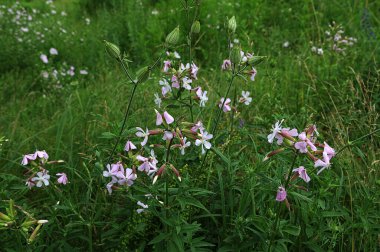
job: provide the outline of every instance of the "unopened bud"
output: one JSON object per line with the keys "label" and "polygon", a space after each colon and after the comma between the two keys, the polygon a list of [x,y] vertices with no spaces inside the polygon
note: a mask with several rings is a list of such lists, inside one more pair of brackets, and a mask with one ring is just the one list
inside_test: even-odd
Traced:
{"label": "unopened bud", "polygon": [[167,35],[166,39],[166,43],[170,46],[170,45],[174,45],[178,43],[179,37],[179,27],[177,26],[174,30]]}
{"label": "unopened bud", "polygon": [[48,223],[48,220],[38,220],[37,223],[40,224],[44,224]]}
{"label": "unopened bud", "polygon": [[191,29],[191,33],[192,33],[196,34],[200,32],[200,22],[198,21],[196,21],[192,24]]}
{"label": "unopened bud", "polygon": [[239,47],[234,47],[231,52],[231,59],[232,63],[237,64],[239,64],[241,60],[241,51]]}
{"label": "unopened bud", "polygon": [[265,56],[253,56],[248,59],[248,64],[253,65],[257,65],[264,61],[264,59],[267,57]]}
{"label": "unopened bud", "polygon": [[150,68],[148,67],[144,67],[140,69],[139,69],[136,74],[137,78],[137,82],[139,83],[143,83],[144,82],[149,78],[150,72]]}
{"label": "unopened bud", "polygon": [[1,212],[0,213],[0,219],[6,221],[11,221],[11,218],[7,215],[6,215]]}
{"label": "unopened bud", "polygon": [[106,50],[109,54],[110,56],[115,58],[118,59],[119,59],[120,55],[120,49],[114,44],[104,40],[105,46],[106,46]]}
{"label": "unopened bud", "polygon": [[40,229],[42,225],[43,224],[39,224],[34,230],[30,237],[29,236],[28,242],[31,243],[34,241],[38,233],[38,232]]}
{"label": "unopened bud", "polygon": [[275,155],[280,153],[285,150],[284,148],[280,148],[280,149],[275,150],[267,154],[263,160],[264,163],[266,160],[267,160],[271,157]]}
{"label": "unopened bud", "polygon": [[228,24],[228,28],[231,33],[235,33],[237,25],[236,20],[234,15],[233,17],[229,19]]}

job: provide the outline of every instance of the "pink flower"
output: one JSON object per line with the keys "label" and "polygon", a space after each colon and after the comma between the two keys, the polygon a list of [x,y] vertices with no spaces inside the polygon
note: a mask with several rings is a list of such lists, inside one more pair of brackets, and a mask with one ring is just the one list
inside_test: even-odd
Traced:
{"label": "pink flower", "polygon": [[173,133],[170,131],[165,131],[164,133],[163,140],[167,141],[165,140],[171,140],[173,137]]}
{"label": "pink flower", "polygon": [[28,165],[29,162],[36,159],[35,155],[33,154],[26,154],[28,155],[24,155],[22,160],[21,163],[23,165]]}
{"label": "pink flower", "polygon": [[42,187],[42,185],[48,186],[49,184],[50,175],[48,175],[48,171],[46,170],[42,171],[44,172],[39,172],[37,173],[37,177],[34,177],[30,180],[35,183],[37,187]]}
{"label": "pink flower", "polygon": [[141,142],[141,146],[143,146],[147,143],[149,134],[149,131],[147,127],[145,133],[144,130],[142,128],[138,127],[135,128],[139,131],[136,132],[136,136],[142,138],[143,136],[144,140]]}
{"label": "pink flower", "polygon": [[308,151],[307,146],[310,146],[311,150],[316,151],[317,149],[314,144],[313,144],[309,138],[308,139],[305,132],[301,132],[298,136],[298,138],[302,141],[295,143],[294,147],[300,151],[300,153],[307,153]]}
{"label": "pink flower", "polygon": [[199,120],[196,124],[195,123],[191,129],[191,131],[196,132],[198,129],[203,131],[204,130],[203,123],[200,121]]}
{"label": "pink flower", "polygon": [[231,100],[230,98],[224,99],[226,98],[222,97],[219,103],[219,108],[222,108],[223,105],[223,111],[226,112],[231,111],[231,108],[229,104],[230,104]]}
{"label": "pink flower", "polygon": [[232,65],[230,60],[229,59],[225,59],[227,60],[224,60],[222,66],[222,70],[227,70],[231,68],[231,64]]}
{"label": "pink flower", "polygon": [[135,145],[130,141],[128,140],[125,146],[125,151],[129,152],[131,150],[137,149]]}
{"label": "pink flower", "polygon": [[190,84],[192,83],[192,80],[186,76],[182,79],[183,84],[183,88],[185,88],[187,90],[191,90],[192,88]]}
{"label": "pink flower", "polygon": [[38,150],[33,154],[37,157],[45,160],[48,160],[49,157],[45,150],[41,151],[38,151]]}
{"label": "pink flower", "polygon": [[171,79],[173,89],[174,88],[175,88],[179,89],[180,87],[178,79],[179,78],[175,75],[173,75]]}
{"label": "pink flower", "polygon": [[327,153],[325,152],[323,152],[323,160],[317,159],[319,160],[315,161],[314,167],[323,167],[317,172],[317,176],[318,175],[325,169],[330,167],[331,163],[330,164],[330,159]]}
{"label": "pink flower", "polygon": [[166,79],[163,79],[159,81],[159,83],[162,87],[162,95],[165,96],[168,92],[172,92],[170,91],[172,90],[170,85],[169,84]]}
{"label": "pink flower", "polygon": [[[281,133],[285,133],[293,137],[294,137],[298,136],[298,132],[297,129],[293,128],[295,129],[290,130],[290,128],[283,128],[281,131]],[[280,145],[283,143],[283,138],[284,138],[281,134],[277,133],[275,137],[277,140],[277,144]]]}
{"label": "pink flower", "polygon": [[43,63],[47,64],[48,63],[48,59],[46,55],[45,54],[41,54],[40,56],[40,60],[41,59]]}
{"label": "pink flower", "polygon": [[267,136],[268,141],[269,143],[273,143],[274,138],[275,138],[278,133],[281,132],[282,128],[282,122],[285,120],[280,120],[282,121],[277,121],[272,127],[272,133]]}
{"label": "pink flower", "polygon": [[202,91],[201,87],[198,87],[196,92],[197,96],[200,100],[200,107],[205,107],[205,103],[208,101],[207,92],[207,91],[202,92]]}
{"label": "pink flower", "polygon": [[251,77],[249,78],[253,81],[255,81],[255,77],[257,73],[257,70],[253,67],[251,68],[253,69],[248,72]]}
{"label": "pink flower", "polygon": [[137,178],[137,176],[130,167],[125,169],[125,175],[124,172],[122,172],[119,177],[121,178],[118,181],[119,184],[122,185],[132,186],[134,182]]}
{"label": "pink flower", "polygon": [[58,173],[55,175],[60,176],[57,181],[59,184],[64,184],[65,186],[68,182],[68,179],[66,174],[64,173]]}
{"label": "pink flower", "polygon": [[164,72],[168,72],[168,71],[171,66],[171,61],[169,60],[165,61],[164,62],[164,66],[163,70]]}
{"label": "pink flower", "polygon": [[325,141],[324,144],[324,151],[322,152],[326,153],[329,158],[330,159],[334,157],[335,155],[335,150],[329,146]]}
{"label": "pink flower", "polygon": [[142,156],[140,155],[136,156],[137,160],[141,162],[141,164],[138,168],[139,171],[143,171],[147,173],[149,172],[151,168],[154,169],[156,169],[156,166],[154,162],[150,162],[150,159]]}
{"label": "pink flower", "polygon": [[161,115],[157,110],[155,110],[156,114],[156,124],[157,126],[162,124],[163,123],[163,119],[165,119],[166,123],[169,124],[173,123],[174,122],[174,118],[166,111]]}
{"label": "pink flower", "polygon": [[299,177],[304,180],[304,181],[308,183],[310,180],[310,178],[307,173],[305,168],[302,166],[300,166],[300,167],[293,170],[293,172],[297,172]]}
{"label": "pink flower", "polygon": [[58,55],[58,53],[57,49],[53,48],[49,48],[51,49],[49,51],[51,55]]}
{"label": "pink flower", "polygon": [[195,79],[197,79],[197,75],[199,68],[194,64],[196,63],[192,63],[191,66],[191,77]]}
{"label": "pink flower", "polygon": [[286,198],[287,197],[287,193],[284,187],[280,186],[278,189],[276,197],[276,201],[284,201]]}

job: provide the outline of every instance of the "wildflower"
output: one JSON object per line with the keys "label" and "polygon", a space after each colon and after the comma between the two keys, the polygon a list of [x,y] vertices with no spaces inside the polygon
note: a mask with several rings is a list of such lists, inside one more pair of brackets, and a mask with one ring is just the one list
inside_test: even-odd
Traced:
{"label": "wildflower", "polygon": [[249,97],[250,93],[249,91],[242,91],[242,96],[239,100],[240,102],[246,104],[244,105],[249,105],[251,103],[252,99],[253,98]]}
{"label": "wildflower", "polygon": [[276,197],[276,201],[284,201],[286,198],[287,197],[287,193],[284,187],[280,186],[278,189]]}
{"label": "wildflower", "polygon": [[47,161],[49,157],[45,150],[43,151],[39,151],[37,150],[34,154],[35,156],[40,158],[46,161],[46,159]]}
{"label": "wildflower", "polygon": [[87,75],[88,73],[88,71],[86,70],[80,70],[80,74],[83,75]]}
{"label": "wildflower", "polygon": [[240,51],[241,61],[243,63],[247,62],[248,59],[243,51]]}
{"label": "wildflower", "polygon": [[148,209],[148,205],[145,204],[139,201],[138,200],[137,205],[140,205],[138,206],[143,207],[141,208],[136,210],[139,214],[143,212],[147,209]]}
{"label": "wildflower", "polygon": [[314,167],[323,167],[317,172],[317,176],[318,175],[325,169],[330,167],[331,163],[330,164],[330,159],[327,153],[325,152],[323,152],[323,157],[322,159],[324,160],[319,159],[316,161],[315,162]]}
{"label": "wildflower", "polygon": [[35,184],[32,180],[31,182],[31,179],[28,179],[25,185],[27,185],[29,189],[30,189],[35,186]]}
{"label": "wildflower", "polygon": [[179,78],[175,75],[173,75],[171,79],[172,85],[172,87],[179,89],[180,87],[178,79]]}
{"label": "wildflower", "polygon": [[290,41],[285,41],[282,46],[284,47],[282,48],[288,48],[290,43],[288,42]]}
{"label": "wildflower", "polygon": [[282,119],[281,121],[277,121],[272,127],[272,133],[267,136],[268,141],[269,143],[273,143],[273,141],[276,136],[280,131],[281,133],[282,128],[281,125],[283,121]]}
{"label": "wildflower", "polygon": [[172,92],[170,91],[172,90],[170,85],[169,84],[166,79],[163,79],[159,81],[159,83],[162,87],[162,95],[165,96],[168,92]]}
{"label": "wildflower", "polygon": [[317,48],[314,46],[312,46],[311,51],[313,52],[317,52]]}
{"label": "wildflower", "polygon": [[22,27],[19,29],[23,32],[27,32],[30,30],[26,27]]}
{"label": "wildflower", "polygon": [[224,99],[226,98],[222,97],[219,103],[219,108],[222,108],[223,105],[223,111],[226,112],[231,111],[231,109],[230,104],[231,100],[230,98]]}
{"label": "wildflower", "polygon": [[190,65],[188,62],[185,66],[183,63],[181,63],[179,71],[181,74],[185,71],[188,71],[190,69]]}
{"label": "wildflower", "polygon": [[186,154],[185,153],[185,148],[189,147],[191,144],[191,142],[186,142],[187,138],[185,136],[181,142],[181,146],[179,148],[181,152],[182,155]]}
{"label": "wildflower", "polygon": [[124,173],[122,173],[119,175],[120,179],[119,178],[118,182],[120,185],[124,185],[127,184],[128,186],[132,186],[134,182],[137,178],[137,176],[133,171],[131,168],[126,168],[125,171],[125,176]]}
{"label": "wildflower", "polygon": [[208,101],[207,92],[207,91],[202,92],[202,89],[199,87],[196,92],[197,96],[200,100],[200,107],[205,107],[205,103]]}
{"label": "wildflower", "polygon": [[40,56],[40,60],[41,59],[43,63],[47,64],[48,63],[48,59],[46,55],[45,54],[41,54]]}
{"label": "wildflower", "polygon": [[49,73],[46,71],[44,71],[40,74],[42,74],[42,77],[46,79],[49,78]]}
{"label": "wildflower", "polygon": [[158,107],[159,109],[161,106],[162,100],[157,93],[154,94],[155,97],[154,101],[155,103]]}
{"label": "wildflower", "polygon": [[248,72],[251,77],[249,78],[253,81],[255,81],[255,77],[257,73],[257,70],[253,67],[251,68],[253,69]]}
{"label": "wildflower", "polygon": [[325,141],[324,144],[324,151],[322,152],[326,153],[326,154],[329,158],[330,159],[335,156],[335,150],[329,146]]}
{"label": "wildflower", "polygon": [[126,144],[124,150],[125,148],[125,151],[129,152],[131,150],[137,149],[135,145],[130,141],[128,140]]}
{"label": "wildflower", "polygon": [[166,140],[170,140],[173,139],[174,136],[172,132],[170,131],[166,131],[165,130],[164,135],[162,139],[166,141]]}
{"label": "wildflower", "polygon": [[28,155],[24,155],[22,160],[21,163],[21,164],[25,166],[26,165],[30,162],[29,161],[35,160],[36,158],[34,154],[26,154]]}
{"label": "wildflower", "polygon": [[140,155],[136,156],[137,160],[141,162],[141,164],[138,168],[139,171],[145,171],[147,174],[149,171],[151,166],[152,166],[154,165],[149,162],[149,158],[144,157]]}
{"label": "wildflower", "polygon": [[298,173],[298,176],[306,182],[308,183],[310,181],[310,177],[308,175],[305,168],[302,166],[298,167],[300,168],[293,169],[293,173],[294,172]]}
{"label": "wildflower", "polygon": [[163,117],[168,125],[169,124],[170,124],[174,122],[174,119],[166,110],[162,115],[156,110],[155,109],[156,113],[156,125],[161,125],[163,122]]}
{"label": "wildflower", "polygon": [[225,59],[227,60],[224,60],[222,66],[222,70],[227,70],[231,68],[231,64],[232,65],[230,60],[229,59]]}
{"label": "wildflower", "polygon": [[168,71],[171,66],[171,61],[169,60],[165,61],[164,60],[164,65],[163,72],[166,72],[164,73],[168,72]]}
{"label": "wildflower", "polygon": [[318,48],[317,51],[318,56],[319,55],[323,55],[323,49],[322,48]]}
{"label": "wildflower", "polygon": [[60,176],[57,181],[59,184],[62,184],[66,185],[68,181],[67,175],[64,173],[58,173],[55,175]]}
{"label": "wildflower", "polygon": [[213,135],[208,133],[208,132],[201,129],[200,130],[200,135],[201,139],[197,139],[195,142],[196,147],[197,146],[201,145],[202,149],[202,154],[206,153],[205,152],[204,148],[209,149],[210,149],[212,145],[211,144],[208,140],[212,139],[213,137]]}
{"label": "wildflower", "polygon": [[145,133],[144,130],[142,128],[138,127],[135,128],[139,131],[136,132],[136,136],[141,138],[145,138],[144,139],[141,143],[141,146],[143,146],[147,143],[149,134],[149,131],[147,127]]}
{"label": "wildflower", "polygon": [[37,172],[37,177],[33,177],[31,180],[32,182],[36,182],[36,186],[38,187],[42,187],[43,183],[46,186],[50,185],[49,184],[50,175],[48,175],[48,171],[44,170],[43,172]]}
{"label": "wildflower", "polygon": [[178,52],[175,51],[174,54],[174,58],[180,59],[181,58]]}
{"label": "wildflower", "polygon": [[194,64],[196,63],[192,63],[191,66],[191,77],[195,79],[197,79],[197,75],[199,68]]}
{"label": "wildflower", "polygon": [[307,137],[305,132],[301,132],[298,137],[301,141],[294,144],[295,148],[299,150],[302,153],[307,153],[307,146],[310,146],[311,150],[315,151],[318,149],[315,146],[308,137]]}
{"label": "wildflower", "polygon": [[52,55],[58,55],[58,53],[57,49],[53,48],[50,48],[49,53]]}
{"label": "wildflower", "polygon": [[281,133],[282,134],[278,133],[276,134],[277,144],[280,145],[283,143],[283,139],[285,138],[282,136],[286,134],[292,137],[294,137],[298,136],[298,132],[297,129],[293,128],[295,129],[290,130],[290,128],[282,128]]}
{"label": "wildflower", "polygon": [[70,68],[67,72],[68,75],[73,76],[75,75],[75,71],[74,73],[75,67],[74,66],[70,66]]}
{"label": "wildflower", "polygon": [[195,123],[191,129],[191,131],[196,132],[198,129],[203,131],[204,130],[203,123],[200,121],[199,120],[196,124]]}
{"label": "wildflower", "polygon": [[191,87],[190,83],[192,83],[192,80],[186,76],[182,79],[183,84],[183,88],[188,89],[186,90],[191,90],[192,87]]}
{"label": "wildflower", "polygon": [[119,162],[120,163],[112,164],[107,164],[107,166],[106,166],[108,171],[103,171],[103,176],[106,177],[115,177],[115,179],[118,175],[120,168],[123,168],[121,163]]}

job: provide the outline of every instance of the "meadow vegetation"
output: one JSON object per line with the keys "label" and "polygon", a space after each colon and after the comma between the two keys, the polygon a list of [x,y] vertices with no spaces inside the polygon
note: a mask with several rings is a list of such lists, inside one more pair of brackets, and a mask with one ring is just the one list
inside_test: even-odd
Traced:
{"label": "meadow vegetation", "polygon": [[[45,1],[2,1],[0,11],[0,250],[11,251],[312,251],[375,251],[380,249],[380,138],[379,121],[380,87],[379,49],[380,3],[375,1],[285,1],[173,0],[111,0],[49,0]],[[135,127],[152,130],[147,144],[142,144],[144,137]],[[173,75],[181,81],[175,89]],[[307,174],[292,169],[306,167]],[[124,126],[127,106],[131,110]]]}

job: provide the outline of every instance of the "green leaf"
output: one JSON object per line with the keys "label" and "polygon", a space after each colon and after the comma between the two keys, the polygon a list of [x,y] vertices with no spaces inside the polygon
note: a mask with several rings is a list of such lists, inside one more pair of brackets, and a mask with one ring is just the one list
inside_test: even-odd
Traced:
{"label": "green leaf", "polygon": [[110,132],[103,132],[100,138],[111,139],[115,138],[116,136],[116,135]]}
{"label": "green leaf", "polygon": [[230,166],[231,165],[231,161],[218,149],[216,147],[212,147],[211,150],[221,158],[226,164]]}
{"label": "green leaf", "polygon": [[282,231],[291,235],[295,236],[299,236],[301,229],[299,226],[294,226],[286,225],[288,226],[284,226],[282,229]]}
{"label": "green leaf", "polygon": [[149,245],[155,244],[160,242],[168,238],[168,236],[169,238],[171,234],[169,233],[161,233],[158,235],[153,239],[149,242]]}

